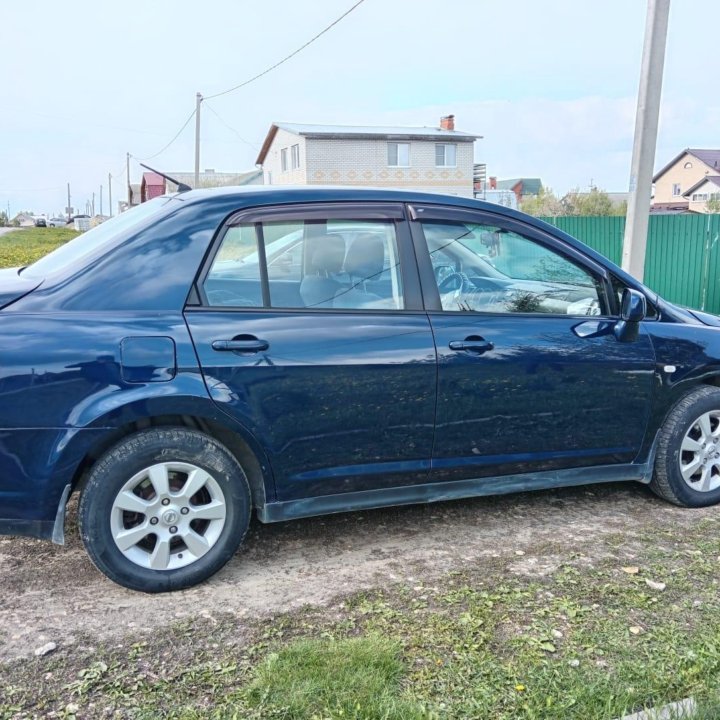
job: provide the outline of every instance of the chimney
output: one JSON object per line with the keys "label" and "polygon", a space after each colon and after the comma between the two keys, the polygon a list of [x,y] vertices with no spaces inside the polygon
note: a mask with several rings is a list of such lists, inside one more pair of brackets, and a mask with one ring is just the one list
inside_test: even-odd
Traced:
{"label": "chimney", "polygon": [[492,190],[496,190],[497,188],[497,177],[492,175],[489,179],[489,183],[491,191]]}
{"label": "chimney", "polygon": [[453,114],[441,117],[440,124],[441,129],[453,131],[455,129],[454,120],[455,116]]}

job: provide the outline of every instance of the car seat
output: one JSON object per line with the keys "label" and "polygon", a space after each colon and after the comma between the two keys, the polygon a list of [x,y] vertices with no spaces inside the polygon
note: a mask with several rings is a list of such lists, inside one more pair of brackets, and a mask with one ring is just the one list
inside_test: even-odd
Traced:
{"label": "car seat", "polygon": [[309,260],[307,267],[308,271],[301,282],[299,292],[305,307],[311,308],[320,307],[333,307],[334,296],[343,285],[335,278],[341,271],[345,257],[345,239],[340,235],[334,233],[306,239],[306,250]]}

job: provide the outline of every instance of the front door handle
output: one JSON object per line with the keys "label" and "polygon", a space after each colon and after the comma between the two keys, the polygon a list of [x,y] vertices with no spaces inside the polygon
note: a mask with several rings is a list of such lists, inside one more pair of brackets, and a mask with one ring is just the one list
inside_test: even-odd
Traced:
{"label": "front door handle", "polygon": [[225,351],[245,353],[255,353],[265,351],[269,349],[269,343],[265,340],[263,340],[251,335],[241,335],[229,340],[216,340],[212,342],[212,348],[217,351]]}
{"label": "front door handle", "polygon": [[460,351],[469,352],[477,354],[481,354],[494,349],[494,344],[479,336],[468,336],[462,341],[449,341],[449,348],[454,351]]}

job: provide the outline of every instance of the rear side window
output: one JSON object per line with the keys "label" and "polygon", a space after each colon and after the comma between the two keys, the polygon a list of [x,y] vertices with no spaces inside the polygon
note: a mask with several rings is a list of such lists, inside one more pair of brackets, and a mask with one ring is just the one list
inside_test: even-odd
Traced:
{"label": "rear side window", "polygon": [[404,308],[403,289],[398,257],[396,228],[394,221],[340,220],[302,220],[243,224],[229,227],[203,284],[206,305],[229,307],[257,307],[311,309],[396,310]]}

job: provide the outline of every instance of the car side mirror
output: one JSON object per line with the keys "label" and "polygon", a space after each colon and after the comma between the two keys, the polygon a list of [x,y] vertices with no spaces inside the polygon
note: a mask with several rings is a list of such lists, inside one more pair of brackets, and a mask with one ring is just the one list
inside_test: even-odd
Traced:
{"label": "car side mirror", "polygon": [[615,325],[614,332],[617,339],[622,342],[629,342],[634,341],[637,337],[639,329],[639,323],[646,317],[647,311],[647,302],[645,296],[637,290],[629,289],[625,289],[621,300],[620,319]]}
{"label": "car side mirror", "polygon": [[620,316],[623,321],[636,323],[642,321],[645,317],[647,313],[647,304],[645,296],[637,290],[629,289],[625,289],[623,293],[621,304],[621,311]]}

